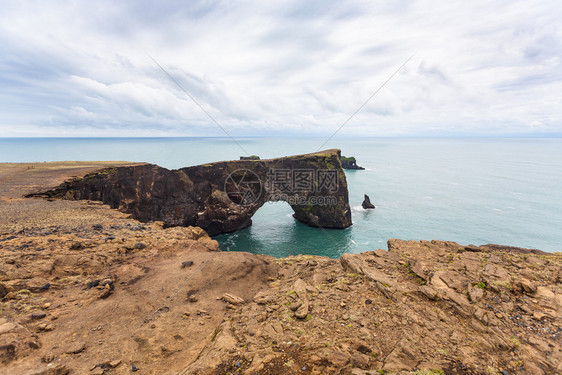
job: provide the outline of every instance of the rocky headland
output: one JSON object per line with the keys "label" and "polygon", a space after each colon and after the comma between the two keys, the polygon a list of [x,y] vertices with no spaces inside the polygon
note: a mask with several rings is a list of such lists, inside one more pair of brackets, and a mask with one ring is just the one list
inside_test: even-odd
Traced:
{"label": "rocky headland", "polygon": [[[326,228],[345,228],[351,226],[351,213],[348,198],[347,185],[340,159],[340,150],[333,149],[310,154],[264,160],[250,159],[218,162],[173,170],[150,164],[108,167],[64,182],[57,187],[28,194],[32,196],[73,200],[83,199],[100,201],[124,212],[132,214],[136,219],[145,222],[157,220],[163,221],[164,226],[199,226],[212,236],[242,229],[251,225],[251,216],[270,199],[287,201],[292,208],[296,219],[311,226]],[[329,199],[331,204],[321,204]]]}
{"label": "rocky headland", "polygon": [[[0,373],[11,374],[348,374],[560,374],[562,370],[562,254],[494,245],[466,246],[451,242],[388,240],[388,250],[376,250],[358,254],[347,254],[338,259],[304,255],[281,259],[246,253],[221,252],[216,242],[197,226],[168,226],[161,220],[141,222],[134,218],[137,213],[114,210],[99,200],[24,199],[21,195],[58,185],[71,176],[82,178],[108,165],[71,163],[41,163],[33,165],[0,164]],[[126,163],[113,163],[114,168]]]}
{"label": "rocky headland", "polygon": [[342,166],[344,169],[355,170],[363,170],[366,168],[357,165],[356,162],[356,158],[354,157],[348,157],[342,156],[341,158]]}

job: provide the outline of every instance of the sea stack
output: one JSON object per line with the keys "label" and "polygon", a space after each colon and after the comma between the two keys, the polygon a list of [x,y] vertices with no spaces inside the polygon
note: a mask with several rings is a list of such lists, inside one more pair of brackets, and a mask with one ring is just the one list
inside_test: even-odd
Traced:
{"label": "sea stack", "polygon": [[342,156],[341,159],[342,166],[344,169],[355,170],[363,170],[366,168],[357,165],[355,157],[348,157]]}
{"label": "sea stack", "polygon": [[375,207],[371,202],[369,196],[365,194],[364,197],[364,201],[362,203],[362,207],[365,209],[375,209]]}

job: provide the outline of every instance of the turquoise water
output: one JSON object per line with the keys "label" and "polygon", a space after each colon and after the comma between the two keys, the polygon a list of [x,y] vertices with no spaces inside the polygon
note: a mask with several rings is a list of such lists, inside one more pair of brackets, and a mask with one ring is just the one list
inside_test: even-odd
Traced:
{"label": "turquoise water", "polygon": [[[450,240],[465,244],[496,243],[515,246],[538,248],[547,251],[562,251],[562,139],[467,139],[344,138],[333,140],[323,148],[341,148],[343,155],[354,155],[365,171],[346,171],[354,226],[344,230],[327,230],[311,228],[294,220],[289,206],[282,202],[264,205],[253,217],[253,226],[235,233],[217,237],[223,250],[239,250],[281,256],[293,254],[314,254],[336,257],[346,252],[357,252],[385,248],[388,238]],[[169,168],[175,168],[220,160],[233,160],[244,154],[231,140],[223,138],[132,138],[88,139],[0,139],[0,162],[20,162],[70,160],[122,160],[151,162]],[[313,152],[324,142],[321,138],[243,138],[237,140],[247,152],[266,158]],[[378,208],[368,211],[362,210],[360,206],[365,192]]]}

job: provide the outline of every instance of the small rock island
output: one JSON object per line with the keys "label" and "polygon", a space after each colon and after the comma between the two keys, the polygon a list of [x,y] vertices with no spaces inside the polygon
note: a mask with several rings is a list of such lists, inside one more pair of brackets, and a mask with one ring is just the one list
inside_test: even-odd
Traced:
{"label": "small rock island", "polygon": [[366,193],[364,196],[364,200],[362,203],[362,207],[365,209],[375,209],[375,205],[372,204],[368,195]]}

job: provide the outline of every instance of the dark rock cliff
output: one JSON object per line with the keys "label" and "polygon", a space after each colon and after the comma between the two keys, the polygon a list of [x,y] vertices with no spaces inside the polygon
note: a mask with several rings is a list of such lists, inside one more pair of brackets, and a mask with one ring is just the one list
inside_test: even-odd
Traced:
{"label": "dark rock cliff", "polygon": [[344,169],[357,170],[363,170],[366,168],[357,165],[355,157],[348,157],[342,156],[341,158],[342,166]]}
{"label": "dark rock cliff", "polygon": [[236,231],[251,225],[251,217],[267,201],[283,200],[290,204],[297,220],[315,227],[344,229],[352,224],[345,175],[341,163],[339,150],[333,149],[316,153],[266,160],[250,160],[226,161],[171,170],[150,164],[108,168],[68,181],[52,189],[28,195],[77,200],[85,199],[102,201],[112,207],[131,214],[139,221],[162,220],[165,226],[198,226],[204,229],[211,235]]}

